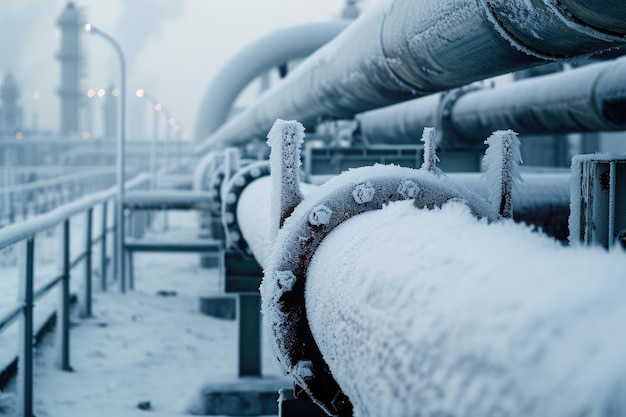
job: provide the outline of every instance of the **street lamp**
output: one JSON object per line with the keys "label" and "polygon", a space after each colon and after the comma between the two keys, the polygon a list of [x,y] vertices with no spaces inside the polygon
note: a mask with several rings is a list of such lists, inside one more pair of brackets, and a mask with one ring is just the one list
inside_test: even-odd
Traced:
{"label": "street lamp", "polygon": [[150,157],[150,166],[151,186],[152,190],[156,188],[155,184],[156,182],[156,143],[158,136],[158,121],[159,113],[163,108],[156,98],[142,89],[138,89],[135,94],[139,98],[144,98],[148,100],[152,103],[154,112],[153,121],[153,131],[151,144]]}
{"label": "street lamp", "polygon": [[115,216],[116,214],[116,252],[115,256],[117,269],[116,273],[120,281],[120,289],[122,293],[126,293],[125,270],[125,260],[123,254],[125,234],[124,207],[125,183],[125,151],[126,129],[126,65],[123,51],[119,44],[111,36],[95,27],[90,24],[85,24],[85,30],[90,33],[101,37],[112,45],[119,57],[121,74],[120,91],[121,100],[120,133],[117,143],[117,194]]}

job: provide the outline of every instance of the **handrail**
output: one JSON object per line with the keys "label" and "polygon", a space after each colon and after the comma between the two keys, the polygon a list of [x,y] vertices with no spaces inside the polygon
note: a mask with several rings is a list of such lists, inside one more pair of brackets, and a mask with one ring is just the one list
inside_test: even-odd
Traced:
{"label": "handrail", "polygon": [[114,169],[110,168],[98,168],[88,172],[84,172],[82,171],[71,174],[66,174],[52,178],[8,186],[0,188],[0,194],[5,194],[11,192],[22,192],[40,188],[44,188],[54,186],[74,180],[83,180],[87,177],[97,177],[104,174],[114,174]]}
{"label": "handrail", "polygon": [[[77,200],[57,208],[49,212],[36,217],[26,222],[12,224],[0,229],[0,249],[1,249],[33,236],[38,233],[44,231],[61,223],[65,220],[97,204],[114,197],[117,187],[113,187],[105,191],[88,195]],[[145,174],[141,174],[125,184],[127,189],[137,185],[148,178]]]}

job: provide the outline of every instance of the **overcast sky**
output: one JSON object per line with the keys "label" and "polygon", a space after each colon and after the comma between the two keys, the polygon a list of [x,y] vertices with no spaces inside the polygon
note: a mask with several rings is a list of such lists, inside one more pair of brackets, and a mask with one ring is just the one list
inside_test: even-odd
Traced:
{"label": "overcast sky", "polygon": [[[338,17],[346,0],[82,0],[74,3],[83,10],[86,20],[114,37],[122,46],[127,57],[128,73],[129,109],[131,118],[137,116],[137,109],[142,105],[132,94],[138,88],[143,88],[158,98],[188,128],[193,129],[198,105],[213,76],[225,61],[248,43],[277,28],[290,26],[305,22],[330,20]],[[59,49],[60,40],[56,21],[67,4],[67,0],[0,0],[0,76],[12,71],[21,88],[25,127],[30,127],[36,112],[39,127],[56,131],[59,124],[59,100],[56,94],[60,78],[59,72],[60,66],[55,56]],[[83,46],[87,58],[83,82],[84,90],[106,88],[110,83],[117,84],[119,79],[118,60],[111,47],[97,37],[83,36]],[[95,102],[93,116],[96,126],[100,125],[101,103]],[[362,2],[365,7],[375,0]]]}

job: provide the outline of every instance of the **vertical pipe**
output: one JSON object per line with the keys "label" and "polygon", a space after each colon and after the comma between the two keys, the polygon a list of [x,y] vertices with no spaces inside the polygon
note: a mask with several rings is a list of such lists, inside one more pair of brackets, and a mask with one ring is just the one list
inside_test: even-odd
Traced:
{"label": "vertical pipe", "polygon": [[92,317],[92,229],[93,211],[93,207],[90,207],[87,212],[86,226],[85,259],[85,300],[83,313],[83,317]]}
{"label": "vertical pipe", "polygon": [[24,303],[23,314],[20,321],[20,345],[18,362],[18,412],[21,417],[33,417],[33,309],[34,305],[33,300],[34,256],[34,238],[31,238],[20,244],[22,245],[20,259],[20,297]]}
{"label": "vertical pipe", "polygon": [[70,345],[69,332],[70,320],[69,316],[70,288],[70,220],[67,218],[63,224],[62,241],[62,279],[60,289],[60,305],[58,309],[58,355],[58,365],[61,370],[68,371],[72,371],[70,364]]}
{"label": "vertical pipe", "polygon": [[102,212],[101,216],[102,218],[101,241],[101,261],[100,265],[101,271],[101,289],[104,293],[107,289],[107,266],[106,268],[107,260],[106,254],[107,252],[107,212],[108,208],[107,201],[104,201],[102,205]]}

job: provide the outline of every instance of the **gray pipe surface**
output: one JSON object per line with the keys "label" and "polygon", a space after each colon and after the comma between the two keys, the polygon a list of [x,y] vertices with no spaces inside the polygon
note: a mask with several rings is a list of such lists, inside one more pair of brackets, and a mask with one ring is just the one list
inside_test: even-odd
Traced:
{"label": "gray pipe surface", "polygon": [[[378,2],[331,42],[316,52],[285,79],[257,100],[251,107],[226,123],[207,140],[206,147],[219,147],[244,143],[254,138],[262,138],[277,118],[297,120],[310,127],[321,118],[348,118],[365,111],[467,84],[477,80],[559,59],[594,53],[626,42],[623,36],[586,26],[573,15],[564,13],[548,1],[506,0],[383,0]],[[610,15],[614,10],[608,7],[603,14]],[[626,27],[626,20],[618,26]]]}
{"label": "gray pipe surface", "polygon": [[316,251],[308,270],[306,288],[306,315],[315,340],[336,381],[354,406],[354,416],[435,416],[458,417],[495,416],[522,417],[605,417],[626,415],[626,358],[624,330],[626,323],[624,253],[562,246],[509,221],[491,224],[473,218],[468,209],[457,202],[432,211],[415,209],[409,202],[355,216],[329,234]]}
{"label": "gray pipe surface", "polygon": [[[494,130],[510,128],[523,135],[626,130],[626,119],[623,110],[626,106],[626,57],[617,60],[590,65],[569,71],[527,79],[489,89],[467,92],[452,105],[449,118],[452,134],[466,144],[472,145],[481,144]],[[426,97],[375,110],[357,115],[362,133],[368,143],[402,144],[415,143],[420,138],[424,127],[438,126],[439,94]]]}

